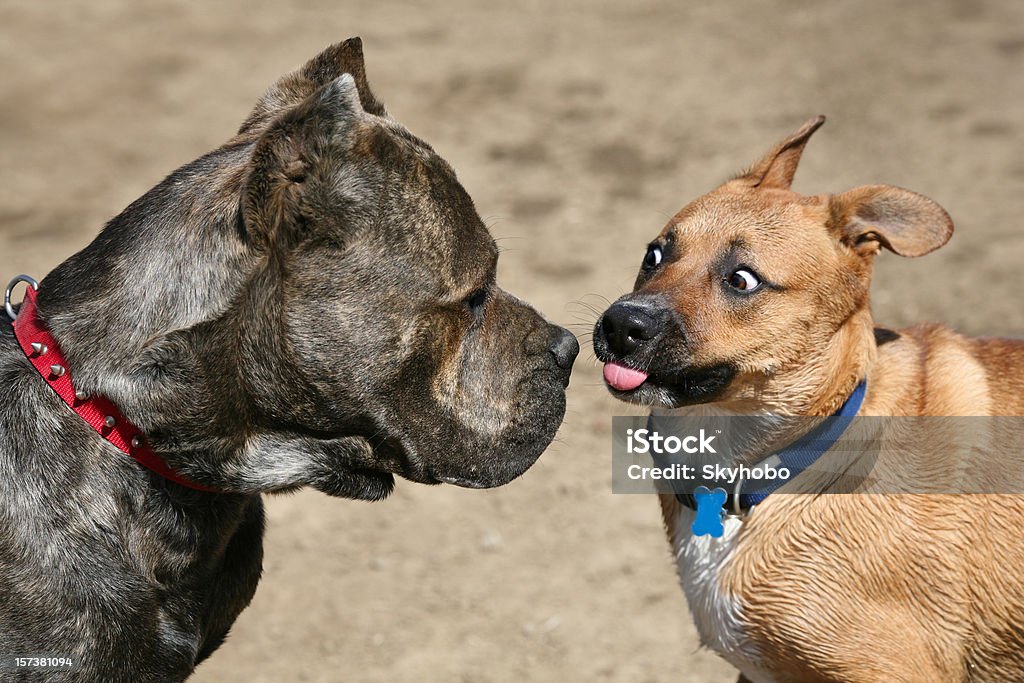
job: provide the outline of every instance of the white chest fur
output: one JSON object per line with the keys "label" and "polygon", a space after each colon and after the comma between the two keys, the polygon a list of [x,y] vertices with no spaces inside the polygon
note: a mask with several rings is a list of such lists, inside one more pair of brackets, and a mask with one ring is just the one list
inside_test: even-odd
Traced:
{"label": "white chest fur", "polygon": [[739,518],[727,517],[724,521],[724,535],[718,539],[707,536],[695,537],[690,530],[695,512],[683,506],[676,521],[673,545],[678,574],[702,643],[715,651],[737,668],[754,683],[772,683],[775,679],[760,668],[759,663],[764,660],[757,647],[745,636],[743,626],[743,604],[740,596],[732,594],[721,586],[720,575],[732,557],[743,522]]}

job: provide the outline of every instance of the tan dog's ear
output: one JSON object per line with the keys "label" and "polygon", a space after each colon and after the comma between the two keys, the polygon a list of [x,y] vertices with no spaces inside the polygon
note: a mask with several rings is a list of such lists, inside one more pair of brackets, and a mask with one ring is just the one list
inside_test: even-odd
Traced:
{"label": "tan dog's ear", "polygon": [[303,102],[315,92],[344,74],[352,74],[363,110],[373,115],[386,116],[385,107],[376,99],[370,88],[366,77],[361,38],[355,37],[329,47],[308,62],[300,69],[282,77],[265,93],[238,132],[243,133],[261,124],[265,124],[286,110]]}
{"label": "tan dog's ear", "polygon": [[820,115],[808,121],[796,132],[782,141],[747,172],[743,173],[739,178],[750,182],[753,187],[789,190],[804,148],[811,135],[825,122],[825,117]]}
{"label": "tan dog's ear", "polygon": [[853,189],[829,198],[831,218],[829,227],[842,242],[859,251],[866,253],[875,253],[880,245],[901,256],[908,257],[922,256],[944,245],[953,235],[953,223],[947,212],[935,202],[925,196],[896,187],[884,185],[873,185]]}

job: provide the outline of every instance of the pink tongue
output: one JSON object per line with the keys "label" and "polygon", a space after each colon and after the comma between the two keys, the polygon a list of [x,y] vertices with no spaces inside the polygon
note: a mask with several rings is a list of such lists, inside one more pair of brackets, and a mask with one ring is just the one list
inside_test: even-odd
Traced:
{"label": "pink tongue", "polygon": [[626,367],[617,363],[612,362],[604,365],[603,374],[605,381],[614,388],[620,391],[630,391],[640,386],[648,378],[648,374],[644,372]]}

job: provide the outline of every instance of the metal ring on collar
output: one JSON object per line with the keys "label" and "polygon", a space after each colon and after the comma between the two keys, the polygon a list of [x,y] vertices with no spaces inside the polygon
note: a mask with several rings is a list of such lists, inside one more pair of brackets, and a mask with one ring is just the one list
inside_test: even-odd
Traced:
{"label": "metal ring on collar", "polygon": [[11,303],[11,297],[13,290],[19,283],[24,282],[31,286],[34,290],[38,291],[39,285],[37,281],[29,276],[23,274],[17,276],[10,281],[7,286],[4,293],[4,306],[7,314],[13,322],[17,319],[17,315]]}
{"label": "metal ring on collar", "polygon": [[741,504],[741,489],[743,481],[742,477],[738,477],[734,488],[732,506],[731,512],[726,512],[727,516],[744,519],[749,511],[743,511]]}

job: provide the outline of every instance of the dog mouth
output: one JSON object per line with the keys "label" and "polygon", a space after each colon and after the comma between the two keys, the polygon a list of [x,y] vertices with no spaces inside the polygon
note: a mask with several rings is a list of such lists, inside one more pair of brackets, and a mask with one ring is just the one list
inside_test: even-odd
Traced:
{"label": "dog mouth", "polygon": [[469,478],[452,476],[444,476],[440,478],[440,482],[451,485],[457,486],[462,488],[477,489],[483,489],[492,488],[503,485],[503,483],[493,483]]}
{"label": "dog mouth", "polygon": [[553,440],[565,414],[565,387],[570,372],[541,367],[527,373],[516,385],[512,394],[515,401],[515,411],[505,416],[507,421],[500,430],[485,431],[480,425],[480,417],[475,411],[424,430],[422,421],[415,430],[407,428],[402,420],[396,420],[388,427],[373,425],[379,432],[371,442],[380,468],[413,482],[430,485],[444,484],[471,489],[486,489],[505,485],[518,478],[533,466]]}
{"label": "dog mouth", "polygon": [[612,388],[620,392],[628,392],[634,390],[643,384],[649,377],[648,373],[637,369],[631,368],[623,364],[616,362],[609,362],[604,365],[603,372],[603,376],[606,383]]}
{"label": "dog mouth", "polygon": [[603,367],[604,381],[613,395],[623,401],[645,405],[673,408],[710,402],[720,397],[737,373],[732,365],[724,363],[706,367],[693,367],[663,371],[650,369],[640,370],[618,360],[609,360]]}
{"label": "dog mouth", "polygon": [[[650,308],[633,305],[620,310],[617,330],[608,330],[606,320],[608,313],[595,325],[593,345],[595,355],[603,364],[603,379],[611,394],[622,401],[641,405],[673,408],[711,402],[721,397],[737,375],[737,367],[727,362],[705,365],[691,363],[692,353],[678,331],[665,330],[669,323],[661,316],[652,314]],[[614,304],[609,310],[615,309],[619,304]]]}
{"label": "dog mouth", "polygon": [[442,483],[468,489],[488,489],[505,485],[518,478],[531,468],[550,442],[544,439],[543,443],[538,442],[528,453],[492,453],[491,462],[476,464],[460,468],[461,471],[455,471],[433,472],[434,483]]}

